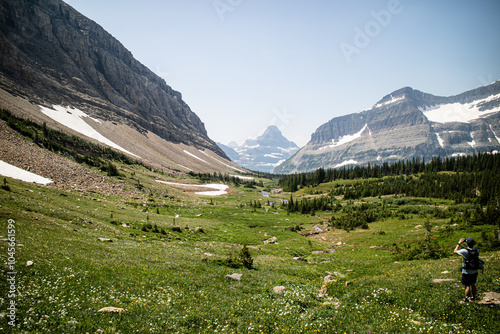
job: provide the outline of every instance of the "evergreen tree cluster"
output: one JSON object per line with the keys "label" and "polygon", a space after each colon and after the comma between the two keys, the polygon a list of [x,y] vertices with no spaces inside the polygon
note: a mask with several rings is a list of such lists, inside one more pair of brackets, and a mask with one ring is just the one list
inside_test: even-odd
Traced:
{"label": "evergreen tree cluster", "polygon": [[365,203],[364,205],[351,207],[343,209],[346,215],[336,217],[332,216],[329,225],[335,228],[339,228],[348,231],[352,230],[356,228],[360,227],[364,229],[369,229],[368,224],[374,222],[378,219],[378,211],[368,207]]}
{"label": "evergreen tree cluster", "polygon": [[348,185],[342,185],[332,189],[330,196],[343,196],[344,199],[358,199],[368,197],[376,197],[388,195],[398,195],[414,197],[429,197],[454,200],[457,204],[472,199],[477,199],[481,205],[485,205],[491,200],[498,200],[500,197],[500,174],[488,171],[472,173],[424,173],[420,175],[388,177],[379,179],[372,179],[358,182]]}
{"label": "evergreen tree cluster", "polygon": [[254,208],[262,208],[262,205],[260,201],[255,200],[248,202],[248,206]]}
{"label": "evergreen tree cluster", "polygon": [[299,173],[282,176],[279,181],[279,186],[285,190],[292,192],[297,191],[299,187],[316,186],[322,183],[329,182],[342,179],[346,180],[378,178],[390,176],[413,175],[424,173],[453,172],[480,172],[488,170],[498,174],[500,169],[500,154],[479,153],[471,156],[464,156],[448,158],[443,159],[439,157],[433,158],[430,162],[426,163],[425,159],[420,160],[415,158],[404,161],[398,161],[390,164],[386,162],[380,165],[354,166],[340,168],[336,169],[332,168],[326,169],[320,168],[313,172]]}
{"label": "evergreen tree cluster", "polygon": [[314,199],[303,198],[299,200],[294,200],[292,196],[291,196],[289,201],[285,202],[283,205],[286,209],[288,213],[292,213],[297,212],[304,214],[309,214],[314,215],[316,211],[332,211],[334,206],[333,205],[333,201],[331,197],[326,196],[313,198]]}
{"label": "evergreen tree cluster", "polygon": [[236,176],[227,174],[223,174],[219,172],[210,173],[206,173],[196,172],[190,171],[188,174],[193,177],[197,178],[203,182],[216,182],[231,183],[237,185],[243,185],[246,187],[252,188],[257,186],[264,187],[263,181],[258,181],[258,182],[253,179],[243,179]]}
{"label": "evergreen tree cluster", "polygon": [[341,179],[353,180],[360,179],[365,180],[347,185],[338,185],[331,191],[330,196],[342,196],[346,199],[355,199],[388,195],[399,195],[419,197],[431,197],[455,200],[459,203],[469,199],[478,199],[481,205],[486,205],[491,201],[495,202],[497,207],[500,207],[500,154],[479,153],[472,156],[467,156],[442,159],[437,157],[427,164],[425,162],[414,159],[404,162],[400,161],[390,165],[386,163],[375,166],[365,166],[345,167],[341,169],[319,169],[314,172],[306,173],[300,173],[284,176],[280,179],[279,184],[285,191],[296,191],[299,187],[316,186],[323,183]]}

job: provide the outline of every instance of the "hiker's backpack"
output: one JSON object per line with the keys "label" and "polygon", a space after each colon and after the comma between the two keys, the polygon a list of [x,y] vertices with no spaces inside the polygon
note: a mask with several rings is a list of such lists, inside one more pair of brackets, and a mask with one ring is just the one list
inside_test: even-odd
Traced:
{"label": "hiker's backpack", "polygon": [[467,249],[468,253],[468,260],[464,260],[464,263],[463,268],[466,269],[476,270],[480,269],[484,269],[484,261],[483,261],[479,259],[479,251],[475,248],[471,249]]}

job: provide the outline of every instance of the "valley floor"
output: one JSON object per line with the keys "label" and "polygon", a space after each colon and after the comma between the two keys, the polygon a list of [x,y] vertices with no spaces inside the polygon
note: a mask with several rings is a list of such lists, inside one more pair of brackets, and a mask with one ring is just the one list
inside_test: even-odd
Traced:
{"label": "valley floor", "polygon": [[[131,196],[89,190],[37,185],[6,178],[0,191],[0,252],[2,267],[0,278],[2,330],[6,332],[111,333],[371,333],[500,333],[499,309],[494,303],[495,293],[500,292],[500,251],[480,252],[488,267],[479,275],[478,288],[481,299],[487,291],[490,303],[485,301],[460,304],[464,291],[460,283],[461,260],[452,253],[457,240],[465,234],[479,240],[486,227],[476,226],[468,227],[426,214],[409,214],[371,222],[368,229],[347,230],[334,228],[329,222],[332,212],[318,212],[314,215],[292,214],[271,199],[290,195],[277,194],[267,198],[260,194],[261,188],[254,189],[233,185],[229,194],[214,197],[200,196],[154,180],[166,177],[140,166],[119,165],[120,176],[117,180],[129,187]],[[397,249],[421,243],[428,234],[450,254],[437,260],[406,260],[396,257]],[[247,245],[252,262],[250,269],[241,264],[243,245]],[[433,200],[429,208],[450,206],[452,201]],[[359,202],[380,204],[383,199],[369,198]],[[395,200],[390,207],[401,211],[402,205]],[[101,312],[105,307],[115,307],[117,312]],[[351,201],[340,201],[344,207],[357,204]],[[15,237],[15,246],[8,240]],[[273,181],[263,180],[271,187]],[[170,180],[180,183],[187,180]]]}

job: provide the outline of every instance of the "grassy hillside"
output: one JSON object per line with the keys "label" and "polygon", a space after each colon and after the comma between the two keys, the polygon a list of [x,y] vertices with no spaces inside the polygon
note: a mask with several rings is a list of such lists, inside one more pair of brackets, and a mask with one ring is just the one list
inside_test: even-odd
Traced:
{"label": "grassy hillside", "polygon": [[[435,216],[435,209],[446,210],[455,205],[449,200],[383,197],[352,201],[337,200],[341,207],[337,212],[316,212],[315,216],[287,212],[286,208],[268,202],[290,195],[277,194],[265,199],[257,190],[237,186],[232,194],[211,198],[186,193],[181,190],[154,182],[159,175],[141,166],[116,163],[122,181],[140,186],[136,197],[124,198],[89,192],[61,190],[8,179],[0,191],[0,235],[6,239],[9,219],[15,220],[16,254],[16,332],[192,333],[213,332],[242,333],[337,333],[352,332],[361,333],[402,332],[459,333],[464,332],[491,333],[500,331],[499,310],[475,303],[461,304],[463,289],[459,282],[461,261],[452,252],[459,237],[471,236],[477,239],[481,248],[484,235],[496,233],[493,226],[470,226]],[[332,227],[331,217],[347,215],[347,207],[363,205],[383,206],[393,214],[369,224],[368,229],[337,229]],[[487,269],[479,275],[479,292],[500,291],[500,252],[482,251],[481,257],[487,261]],[[444,248],[449,256],[433,260],[406,261],[395,254],[418,244],[425,248],[426,243]],[[4,264],[1,271],[2,311],[7,313],[8,269]],[[238,259],[243,245],[248,245],[254,269],[243,267]],[[102,313],[97,311],[108,306],[126,309],[123,313]],[[8,242],[2,242],[0,250],[3,262],[7,262]],[[15,332],[4,314],[1,327],[7,332]],[[232,273],[242,274],[240,281],[225,277]],[[273,291],[278,285],[286,289],[280,293]],[[433,279],[454,279],[434,284]],[[264,243],[275,236],[277,243]],[[315,224],[324,231],[316,234]],[[311,193],[322,193],[321,186]],[[325,285],[324,278],[329,275],[330,282]]]}

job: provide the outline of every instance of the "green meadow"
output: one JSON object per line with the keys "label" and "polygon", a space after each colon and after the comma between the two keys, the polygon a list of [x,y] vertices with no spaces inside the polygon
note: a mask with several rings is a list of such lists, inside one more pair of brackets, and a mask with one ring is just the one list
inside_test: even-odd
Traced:
{"label": "green meadow", "polygon": [[[0,239],[7,239],[9,219],[15,221],[15,297],[8,298],[11,285],[8,263],[9,242],[0,241],[2,268],[0,272],[1,331],[8,333],[452,333],[500,333],[500,309],[474,302],[462,304],[464,290],[460,282],[461,259],[452,252],[459,238],[471,236],[476,239],[487,268],[478,277],[478,292],[500,292],[500,253],[493,241],[499,226],[471,224],[463,218],[464,212],[474,210],[478,205],[467,201],[459,203],[450,199],[408,197],[391,195],[344,200],[341,196],[329,196],[336,209],[308,213],[292,212],[280,200],[290,199],[291,193],[278,193],[265,197],[259,192],[277,188],[277,179],[259,179],[264,187],[248,187],[233,184],[230,194],[214,197],[195,195],[180,188],[158,183],[153,180],[168,178],[142,166],[115,162],[121,181],[135,188],[135,195],[128,197],[105,195],[99,193],[40,186],[6,178],[0,191]],[[335,188],[363,181],[340,180],[302,188],[292,195],[295,201],[325,197]],[[373,211],[376,219],[361,227],[334,225],[365,209]],[[8,306],[15,301],[15,324],[10,323]],[[120,308],[122,312],[98,312],[105,307]],[[227,277],[234,274],[242,274],[238,279]],[[169,181],[186,182],[169,177]]]}

